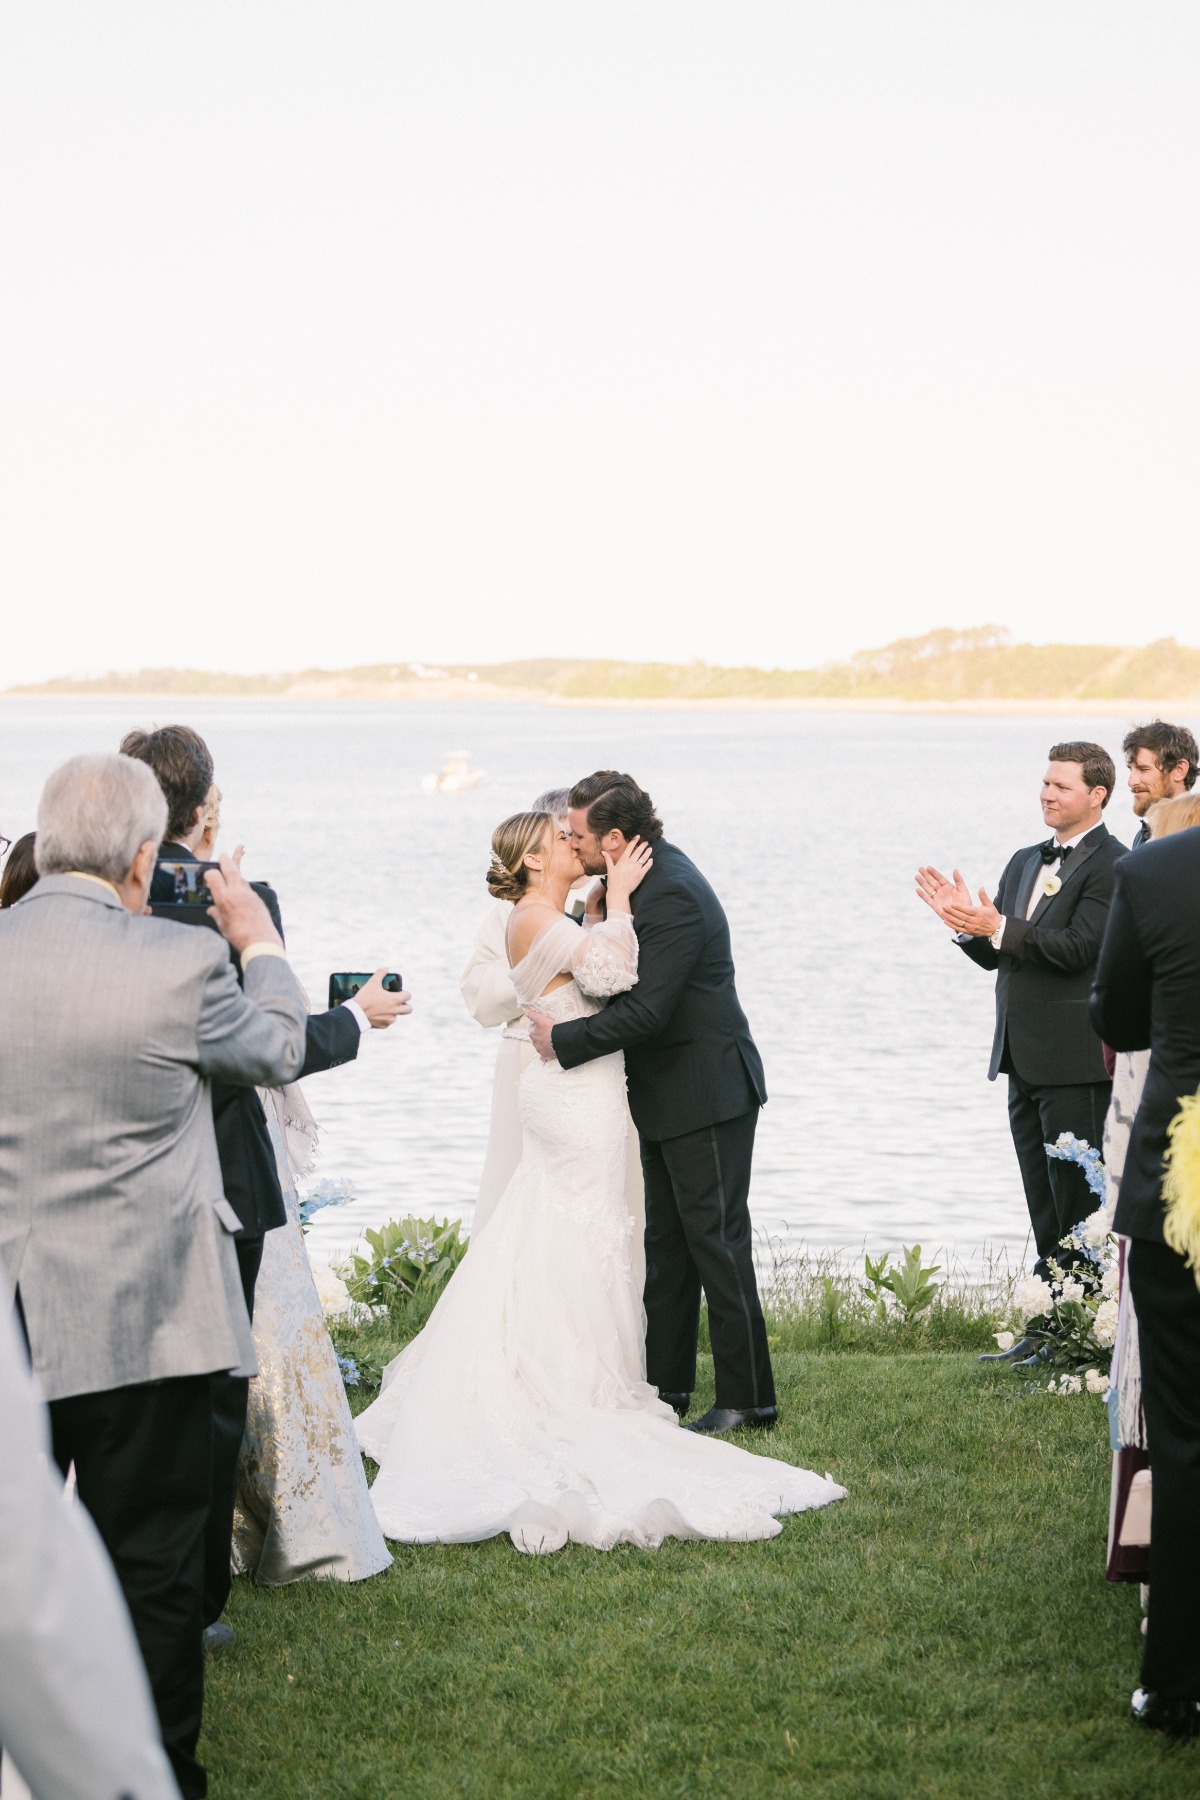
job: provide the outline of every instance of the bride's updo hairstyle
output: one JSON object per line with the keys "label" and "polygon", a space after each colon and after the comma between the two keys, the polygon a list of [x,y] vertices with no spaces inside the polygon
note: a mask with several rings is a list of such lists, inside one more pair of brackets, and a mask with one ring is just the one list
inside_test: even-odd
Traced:
{"label": "bride's updo hairstyle", "polygon": [[516,903],[528,890],[533,872],[525,864],[525,856],[546,850],[548,833],[552,836],[555,829],[555,819],[545,811],[530,811],[511,816],[498,826],[492,836],[493,858],[486,877],[488,888],[493,897]]}

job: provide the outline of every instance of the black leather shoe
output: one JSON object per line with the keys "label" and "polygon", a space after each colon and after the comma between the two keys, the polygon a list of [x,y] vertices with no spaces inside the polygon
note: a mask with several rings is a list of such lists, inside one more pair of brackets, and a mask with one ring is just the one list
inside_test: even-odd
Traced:
{"label": "black leather shoe", "polygon": [[770,1429],[777,1422],[777,1410],[775,1406],[742,1409],[724,1408],[715,1406],[697,1420],[684,1429],[707,1435],[719,1435],[745,1428]]}
{"label": "black leather shoe", "polygon": [[234,1641],[234,1629],[223,1621],[218,1621],[204,1628],[203,1636],[205,1652],[216,1653],[229,1647]]}
{"label": "black leather shoe", "polygon": [[671,1406],[681,1420],[685,1417],[690,1408],[691,1400],[691,1394],[687,1392],[673,1392],[662,1390],[658,1390],[659,1399]]}
{"label": "black leather shoe", "polygon": [[1146,1728],[1158,1730],[1177,1738],[1195,1738],[1200,1736],[1200,1703],[1194,1700],[1164,1698],[1156,1693],[1140,1688],[1134,1691],[1131,1704],[1133,1721]]}
{"label": "black leather shoe", "polygon": [[980,1354],[978,1360],[983,1364],[1015,1362],[1029,1357],[1037,1348],[1035,1340],[1029,1337],[1023,1337],[1007,1350]]}

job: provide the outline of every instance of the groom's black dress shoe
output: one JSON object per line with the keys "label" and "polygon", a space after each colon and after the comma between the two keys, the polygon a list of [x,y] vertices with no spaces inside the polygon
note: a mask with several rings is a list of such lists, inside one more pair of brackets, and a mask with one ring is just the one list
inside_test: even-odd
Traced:
{"label": "groom's black dress shoe", "polygon": [[777,1422],[777,1410],[775,1406],[742,1409],[724,1408],[715,1406],[697,1420],[684,1429],[707,1435],[718,1435],[744,1428],[770,1429]]}
{"label": "groom's black dress shoe", "polygon": [[978,1359],[982,1363],[1001,1363],[1016,1362],[1030,1356],[1036,1348],[1036,1341],[1029,1337],[1025,1337],[1013,1344],[1008,1350],[981,1354]]}
{"label": "groom's black dress shoe", "polygon": [[1177,1738],[1195,1738],[1200,1736],[1200,1703],[1194,1700],[1166,1698],[1139,1687],[1132,1696],[1132,1716],[1134,1722],[1150,1729],[1155,1729]]}
{"label": "groom's black dress shoe", "polygon": [[681,1420],[686,1416],[691,1404],[691,1394],[687,1392],[673,1392],[662,1390],[657,1390],[659,1399],[671,1406]]}

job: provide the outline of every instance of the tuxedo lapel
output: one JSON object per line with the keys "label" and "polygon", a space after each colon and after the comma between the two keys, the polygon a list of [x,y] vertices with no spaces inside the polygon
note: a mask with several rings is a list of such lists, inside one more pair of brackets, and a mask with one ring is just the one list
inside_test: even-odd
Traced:
{"label": "tuxedo lapel", "polygon": [[1049,906],[1074,879],[1099,847],[1102,839],[1108,835],[1105,827],[1101,827],[1089,835],[1086,841],[1071,853],[1065,869],[1060,875],[1061,886],[1054,895],[1043,895],[1028,921],[1036,926]]}
{"label": "tuxedo lapel", "polygon": [[1028,853],[1019,878],[1013,912],[1016,917],[1024,919],[1027,914],[1029,901],[1035,880],[1043,865],[1039,849],[1035,848]]}

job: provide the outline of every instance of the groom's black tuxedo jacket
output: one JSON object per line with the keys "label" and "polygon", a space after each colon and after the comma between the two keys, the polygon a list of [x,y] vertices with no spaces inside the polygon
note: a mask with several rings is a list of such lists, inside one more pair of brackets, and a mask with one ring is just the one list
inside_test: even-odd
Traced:
{"label": "groom's black tuxedo jacket", "polygon": [[987,938],[959,937],[960,947],[981,967],[997,971],[995,1032],[988,1079],[1010,1070],[1032,1086],[1079,1085],[1108,1080],[1100,1039],[1090,1023],[1088,1006],[1091,983],[1110,908],[1117,862],[1128,853],[1101,823],[1073,850],[1060,872],[1061,890],[1039,902],[1028,920],[1025,915],[1034,884],[1044,867],[1037,844],[1016,852],[1005,868],[993,903],[1006,920],[999,952]]}
{"label": "groom's black tuxedo jacket", "polygon": [[557,1060],[566,1069],[624,1049],[631,1114],[642,1139],[658,1142],[733,1118],[763,1105],[767,1098],[762,1064],[736,993],[728,923],[716,895],[687,855],[662,840],[653,846],[653,868],[630,899],[639,948],[638,982],[631,991],[617,996],[596,1016],[555,1025],[552,1036]]}
{"label": "groom's black tuxedo jacket", "polygon": [[[212,1083],[213,1119],[225,1195],[240,1220],[243,1232],[253,1237],[284,1224],[287,1218],[275,1158],[261,1103],[254,1089],[216,1081]],[[306,1055],[298,1079],[357,1058],[361,1034],[358,1022],[345,1007],[309,1016],[306,1032]],[[156,871],[151,888],[150,903],[171,905],[175,899],[174,883],[164,872]],[[254,890],[264,899],[277,930],[284,936],[277,894],[267,883],[253,883]],[[184,846],[169,842],[162,844],[160,854],[171,861],[196,861],[194,854]],[[196,922],[211,923],[202,911]],[[234,956],[235,969],[241,970]]]}
{"label": "groom's black tuxedo jacket", "polygon": [[1095,1027],[1116,1050],[1150,1049],[1152,1054],[1141,1102],[1130,1135],[1114,1224],[1116,1230],[1130,1237],[1163,1240],[1162,1180],[1168,1128],[1183,1098],[1200,1089],[1200,830],[1189,829],[1146,844],[1121,864],[1095,979],[1091,1010]]}

